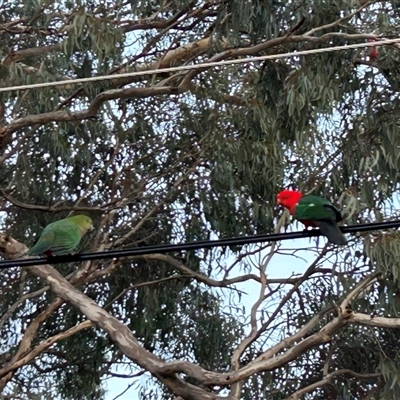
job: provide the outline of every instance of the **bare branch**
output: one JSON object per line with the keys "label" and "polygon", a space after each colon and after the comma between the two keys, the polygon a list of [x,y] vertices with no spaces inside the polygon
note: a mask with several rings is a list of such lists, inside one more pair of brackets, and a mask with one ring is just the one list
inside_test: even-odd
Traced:
{"label": "bare branch", "polygon": [[348,369],[342,369],[331,373],[327,375],[321,380],[299,390],[295,392],[284,400],[299,400],[307,393],[309,393],[316,389],[325,385],[331,382],[334,377],[341,375],[350,375],[359,379],[365,379],[378,378],[383,375],[380,373],[360,374]]}
{"label": "bare branch", "polygon": [[[197,371],[193,371],[191,363],[181,361],[176,361],[168,363],[161,371],[166,374],[179,373],[185,373],[197,379],[205,375],[207,379],[201,383],[205,385],[209,385],[228,386],[245,379],[251,375],[281,367],[299,356],[309,349],[316,346],[330,341],[333,334],[349,323],[349,319],[340,315],[325,325],[321,330],[301,341],[281,354],[271,357],[277,351],[269,350],[245,366],[236,371],[218,374],[213,372]],[[310,328],[311,323],[308,323],[301,331]],[[287,342],[285,340],[279,345],[284,348]],[[302,336],[298,333],[291,337],[291,342],[296,335]],[[319,313],[315,318],[322,318]],[[312,324],[316,323],[313,319]]]}
{"label": "bare branch", "polygon": [[340,24],[345,21],[350,19],[354,16],[358,14],[364,9],[377,2],[382,1],[380,0],[375,0],[367,2],[360,7],[354,11],[342,17],[331,23],[327,24],[314,28],[310,30],[303,35],[308,36],[309,36],[314,34],[319,31],[329,29],[339,25]]}
{"label": "bare branch", "polygon": [[40,354],[45,350],[50,347],[55,343],[61,340],[69,337],[84,329],[86,329],[92,326],[92,323],[89,319],[67,330],[47,339],[41,343],[35,346],[33,350],[20,359],[14,361],[12,360],[9,365],[0,370],[0,377],[4,376],[8,373],[14,371],[19,368],[27,364]]}
{"label": "bare branch", "polygon": [[356,324],[369,326],[381,328],[389,328],[400,329],[400,318],[393,318],[373,316],[361,313],[357,313],[355,312],[352,317],[350,321],[352,324]]}
{"label": "bare branch", "polygon": [[358,283],[355,287],[346,297],[342,302],[340,306],[342,310],[346,309],[348,305],[351,301],[353,299],[364,289],[369,286],[377,280],[377,278],[381,273],[377,272],[368,276]]}
{"label": "bare branch", "polygon": [[[12,358],[9,364],[11,366],[16,364],[19,360],[27,355],[30,350],[33,341],[39,328],[40,328],[42,323],[57,309],[60,307],[63,302],[60,298],[56,298],[52,303],[48,305],[46,309],[39,314],[31,323],[26,330],[20,343],[17,351]],[[8,369],[5,367],[0,370],[0,390],[1,392],[12,377],[15,371],[14,369]]]}
{"label": "bare branch", "polygon": [[0,319],[0,330],[2,329],[5,323],[11,316],[18,307],[25,301],[35,297],[39,296],[48,290],[49,290],[49,286],[46,286],[34,292],[30,293],[28,293],[19,298],[18,299],[12,306],[10,306]]}
{"label": "bare branch", "polygon": [[205,284],[212,287],[227,287],[233,284],[250,280],[254,280],[260,283],[260,278],[254,274],[248,274],[236,277],[230,279],[216,280],[200,273],[194,271],[187,267],[179,261],[173,257],[168,255],[154,253],[156,254],[152,254],[132,257],[133,258],[139,258],[149,260],[154,260],[166,262],[171,265],[178,270],[183,274],[188,277],[193,277],[197,281]]}
{"label": "bare branch", "polygon": [[[218,400],[224,399],[184,381],[173,373],[162,373],[164,367],[168,364],[156,356],[140,346],[133,334],[125,325],[109,314],[88,297],[76,289],[54,269],[48,265],[39,267],[30,267],[31,272],[45,280],[49,284],[56,295],[69,302],[84,314],[96,325],[108,333],[118,346],[122,352],[140,366],[149,371],[178,395],[184,396],[190,388],[193,399]],[[207,371],[191,363],[185,363],[188,376],[192,376],[201,381],[205,380]]]}
{"label": "bare branch", "polygon": [[16,240],[10,236],[4,233],[0,233],[0,256],[7,260],[16,259],[20,257],[28,251],[28,247],[21,243]]}
{"label": "bare branch", "polygon": [[104,211],[104,207],[98,207],[72,206],[65,206],[61,207],[57,206],[58,207],[52,206],[44,206],[33,204],[25,203],[11,197],[6,191],[2,191],[3,197],[12,204],[17,207],[25,209],[41,211],[48,212],[74,211],[88,211],[86,212],[95,211]]}
{"label": "bare branch", "polygon": [[11,64],[22,60],[28,58],[41,56],[49,53],[55,51],[63,51],[63,43],[58,43],[60,44],[39,47],[24,49],[10,52],[10,54],[3,59],[2,64],[3,66],[7,67]]}
{"label": "bare branch", "polygon": [[[302,277],[301,277],[295,282],[293,286],[284,297],[274,311],[268,320],[262,324],[262,325],[258,330],[255,322],[253,322],[252,329],[248,336],[243,339],[234,351],[233,359],[238,359],[243,352],[260,336],[275,319],[284,305],[289,301],[292,295],[300,286],[306,280],[315,272],[315,268],[319,261],[325,256],[328,251],[328,245],[326,245],[320,254],[310,266]],[[273,347],[275,355],[282,347],[286,347],[290,343],[284,342],[286,343],[281,342],[281,344]],[[303,334],[307,333],[319,320],[309,326],[305,325],[305,330]],[[255,312],[253,305],[252,312],[252,316]],[[297,340],[297,337],[292,336],[293,340]],[[258,309],[259,298],[256,304]]]}
{"label": "bare branch", "polygon": [[137,288],[142,287],[160,284],[161,283],[172,280],[184,278],[188,277],[184,275],[175,275],[173,276],[167,277],[151,281],[143,282],[137,284],[131,285],[125,289],[113,299],[108,303],[104,306],[105,309],[122,297],[129,291]]}
{"label": "bare branch", "polygon": [[27,126],[35,124],[45,124],[51,122],[55,122],[78,121],[95,117],[101,106],[105,101],[120,99],[141,98],[170,94],[176,94],[180,93],[179,89],[170,87],[151,87],[147,88],[138,88],[114,89],[98,94],[86,110],[74,112],[65,111],[63,110],[33,115],[29,115],[15,120],[5,127],[0,127],[0,137],[9,135]]}

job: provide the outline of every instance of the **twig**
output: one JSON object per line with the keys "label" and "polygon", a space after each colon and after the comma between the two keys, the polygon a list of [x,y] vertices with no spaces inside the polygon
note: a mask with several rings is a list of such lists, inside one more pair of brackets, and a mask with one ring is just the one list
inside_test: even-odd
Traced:
{"label": "twig", "polygon": [[356,378],[361,379],[379,378],[383,374],[379,373],[360,374],[353,371],[349,369],[342,369],[331,373],[327,375],[321,380],[310,385],[304,388],[298,390],[284,400],[297,400],[301,399],[303,395],[311,392],[319,387],[323,386],[331,382],[332,379],[337,376],[340,375],[348,374]]}
{"label": "twig", "polygon": [[356,297],[362,290],[370,285],[376,281],[377,281],[377,277],[382,274],[380,272],[376,272],[365,278],[359,283],[355,286],[355,287],[346,297],[342,302],[340,306],[340,308],[342,311],[346,309],[348,305],[354,297]]}

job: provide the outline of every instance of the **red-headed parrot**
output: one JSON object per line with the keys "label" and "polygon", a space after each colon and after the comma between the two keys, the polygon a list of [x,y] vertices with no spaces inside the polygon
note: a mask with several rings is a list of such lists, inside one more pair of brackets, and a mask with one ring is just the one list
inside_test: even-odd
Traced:
{"label": "red-headed parrot", "polygon": [[327,237],[330,242],[339,245],[347,245],[347,240],[337,225],[342,219],[341,213],[327,200],[321,197],[313,195],[309,195],[303,196],[301,192],[293,190],[282,190],[277,196],[277,204],[281,205],[289,209],[292,216],[297,220],[301,222],[307,227],[318,227],[321,231],[323,235]]}
{"label": "red-headed parrot", "polygon": [[93,224],[92,219],[85,215],[76,215],[52,223],[46,226],[34,246],[29,250],[28,255],[34,255],[32,256],[43,255],[51,256],[68,254],[77,247],[80,241],[87,231],[93,229]]}

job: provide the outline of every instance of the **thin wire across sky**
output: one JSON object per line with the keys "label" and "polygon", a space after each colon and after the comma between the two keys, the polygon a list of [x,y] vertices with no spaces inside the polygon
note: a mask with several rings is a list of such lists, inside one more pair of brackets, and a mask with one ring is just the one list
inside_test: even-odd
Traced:
{"label": "thin wire across sky", "polygon": [[338,46],[285,53],[246,58],[225,60],[214,62],[203,63],[156,69],[141,71],[134,71],[126,73],[106,75],[58,81],[37,83],[38,84],[30,84],[0,88],[0,92],[8,92],[20,90],[28,90],[37,88],[52,87],[66,85],[79,84],[98,81],[110,80],[126,78],[172,72],[185,71],[228,65],[250,63],[260,61],[288,58],[311,54],[322,53],[344,50],[366,47],[372,47],[400,43],[400,38],[395,39],[385,39],[378,41],[360,43]]}
{"label": "thin wire across sky", "polygon": [[[70,262],[80,262],[92,260],[107,259],[115,259],[143,255],[159,253],[169,253],[219,247],[245,245],[266,242],[273,242],[292,239],[321,236],[321,230],[314,229],[287,233],[269,234],[263,234],[241,237],[228,238],[216,240],[210,240],[190,242],[175,244],[168,244],[119,249],[99,252],[40,258],[30,258],[18,259],[10,261],[0,261],[0,270],[15,267],[25,267],[48,264],[56,264]],[[343,233],[355,233],[388,229],[400,228],[400,220],[369,223],[340,227]]]}

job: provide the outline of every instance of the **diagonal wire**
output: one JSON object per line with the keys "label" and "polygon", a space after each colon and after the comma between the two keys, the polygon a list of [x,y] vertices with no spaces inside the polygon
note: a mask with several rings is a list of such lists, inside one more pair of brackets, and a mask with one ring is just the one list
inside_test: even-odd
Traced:
{"label": "diagonal wire", "polygon": [[67,85],[124,78],[157,74],[162,73],[192,70],[206,68],[228,65],[248,63],[259,61],[296,57],[304,55],[329,52],[352,49],[366,47],[371,47],[394,44],[400,42],[400,38],[392,39],[377,40],[372,42],[360,43],[323,48],[269,55],[254,57],[231,60],[227,60],[189,65],[148,70],[117,74],[90,77],[50,82],[45,82],[34,84],[30,84],[0,88],[0,92],[9,92],[13,91]]}
{"label": "diagonal wire", "polygon": [[[311,237],[321,236],[321,231],[318,229],[287,233],[271,234],[263,234],[241,237],[228,238],[216,240],[210,240],[190,242],[177,244],[168,244],[138,247],[132,248],[111,250],[107,251],[60,256],[39,258],[28,258],[9,261],[0,261],[0,270],[18,266],[23,267],[48,264],[54,264],[70,262],[81,262],[91,260],[120,258],[157,253],[166,253],[204,249],[208,248],[244,245],[263,242],[270,242]],[[341,227],[342,233],[354,233],[395,228],[400,228],[400,220],[396,220],[384,222],[368,223]]]}

